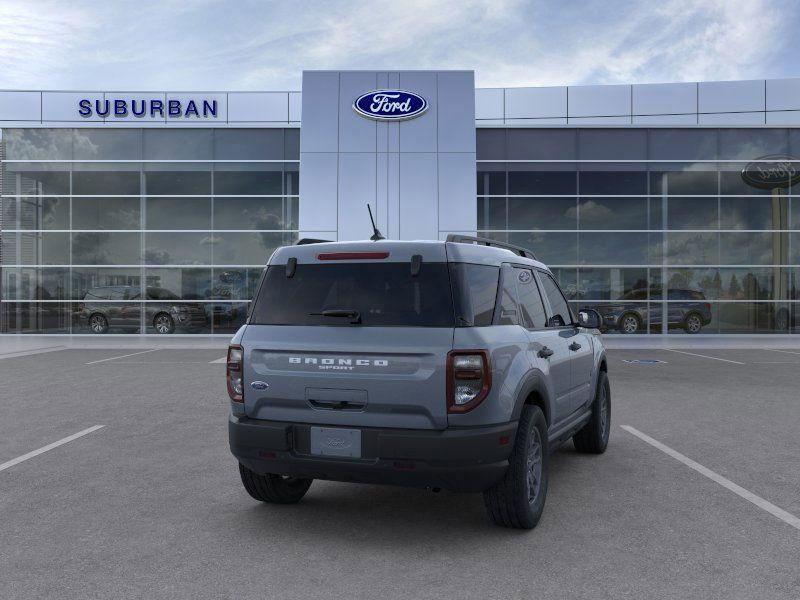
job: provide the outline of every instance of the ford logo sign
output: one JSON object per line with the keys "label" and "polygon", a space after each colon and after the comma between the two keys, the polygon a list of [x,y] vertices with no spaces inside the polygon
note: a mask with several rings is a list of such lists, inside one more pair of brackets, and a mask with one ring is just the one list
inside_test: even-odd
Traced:
{"label": "ford logo sign", "polygon": [[791,162],[799,160],[786,155],[767,155],[747,164],[742,171],[741,176],[748,185],[761,189],[787,188],[800,183],[800,162]]}
{"label": "ford logo sign", "polygon": [[264,390],[268,388],[269,384],[265,382],[261,381],[254,381],[250,384],[252,388],[258,390]]}
{"label": "ford logo sign", "polygon": [[384,121],[394,121],[410,119],[420,116],[428,109],[428,103],[424,98],[416,94],[400,90],[374,90],[360,96],[353,102],[353,108],[356,113],[366,118]]}

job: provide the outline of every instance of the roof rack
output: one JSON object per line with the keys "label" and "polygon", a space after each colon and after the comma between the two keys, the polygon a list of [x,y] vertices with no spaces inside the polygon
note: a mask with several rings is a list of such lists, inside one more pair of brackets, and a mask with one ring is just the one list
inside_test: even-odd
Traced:
{"label": "roof rack", "polygon": [[535,255],[529,250],[521,246],[502,242],[487,238],[472,236],[468,236],[457,234],[448,234],[446,241],[456,243],[468,243],[500,248],[509,250],[523,257],[536,260]]}
{"label": "roof rack", "polygon": [[323,243],[327,243],[333,240],[318,239],[312,238],[303,238],[298,240],[295,245],[303,245]]}

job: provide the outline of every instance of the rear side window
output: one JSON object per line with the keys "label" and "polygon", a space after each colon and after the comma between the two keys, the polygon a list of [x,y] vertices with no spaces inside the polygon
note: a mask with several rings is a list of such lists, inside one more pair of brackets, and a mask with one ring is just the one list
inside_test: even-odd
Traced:
{"label": "rear side window", "polygon": [[529,328],[544,328],[546,319],[544,307],[538,286],[531,270],[527,269],[515,268],[516,273],[518,296],[520,308],[523,314],[524,325]]}
{"label": "rear side window", "polygon": [[567,303],[563,295],[552,277],[546,273],[541,273],[541,278],[543,290],[549,301],[552,311],[551,319],[555,320],[553,326],[565,326],[571,324],[573,320]]}
{"label": "rear side window", "polygon": [[488,326],[492,324],[497,293],[499,274],[499,266],[480,265],[463,263],[450,263],[450,273],[453,289],[453,295],[455,303],[455,313],[458,326]]}
{"label": "rear side window", "polygon": [[501,281],[499,295],[499,307],[500,313],[496,319],[497,325],[517,325],[520,323],[517,304],[516,279],[516,269],[510,266],[506,265],[501,269]]}
{"label": "rear side window", "polygon": [[325,311],[357,311],[361,319],[359,326],[450,327],[454,325],[453,305],[446,263],[423,263],[418,275],[412,277],[410,263],[358,263],[297,264],[293,277],[287,277],[285,265],[269,266],[253,306],[250,323],[268,325],[321,326],[350,325],[351,319],[319,314]]}

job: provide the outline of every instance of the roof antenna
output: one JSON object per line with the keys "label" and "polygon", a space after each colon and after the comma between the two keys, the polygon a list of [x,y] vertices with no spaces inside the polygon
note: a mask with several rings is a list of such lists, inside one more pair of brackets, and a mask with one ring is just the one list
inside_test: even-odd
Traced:
{"label": "roof antenna", "polygon": [[380,232],[376,226],[371,209],[371,206],[367,202],[367,206],[374,233],[370,238],[370,240],[375,241],[386,239]]}

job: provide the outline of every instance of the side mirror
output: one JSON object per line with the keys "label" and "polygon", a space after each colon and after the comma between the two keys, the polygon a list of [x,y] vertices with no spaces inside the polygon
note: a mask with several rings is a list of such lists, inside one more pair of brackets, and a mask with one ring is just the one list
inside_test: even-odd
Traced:
{"label": "side mirror", "polygon": [[599,329],[601,325],[601,319],[600,315],[596,310],[588,309],[584,309],[578,312],[578,324],[582,327],[592,329]]}

